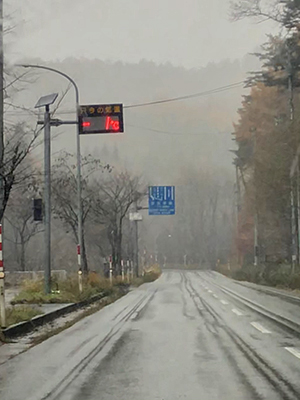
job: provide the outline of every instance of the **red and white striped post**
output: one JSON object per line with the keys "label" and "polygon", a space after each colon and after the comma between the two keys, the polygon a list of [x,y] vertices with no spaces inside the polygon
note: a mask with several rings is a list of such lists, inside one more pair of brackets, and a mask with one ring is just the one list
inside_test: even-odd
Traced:
{"label": "red and white striped post", "polygon": [[78,266],[78,270],[82,269],[81,268],[81,255],[80,246],[78,243],[77,248],[77,252]]}
{"label": "red and white striped post", "polygon": [[131,266],[131,278],[133,281],[134,274],[133,263],[132,259],[130,262]]}
{"label": "red and white striped post", "polygon": [[131,261],[127,260],[127,280],[129,284],[130,282],[130,262]]}
{"label": "red and white striped post", "polygon": [[112,256],[110,256],[109,265],[109,276],[111,285],[112,285],[113,271],[112,260]]}
{"label": "red and white striped post", "polygon": [[122,280],[123,282],[125,278],[124,273],[124,262],[122,258],[121,263],[121,268]]}
{"label": "red and white striped post", "polygon": [[2,236],[2,224],[0,224],[0,307],[1,323],[1,327],[5,328],[6,326],[6,319],[5,300],[5,291],[4,280],[5,276],[3,259]]}
{"label": "red and white striped post", "polygon": [[77,249],[78,263],[78,280],[79,288],[79,292],[82,293],[83,289],[82,277],[81,260],[81,256],[80,245],[77,245]]}

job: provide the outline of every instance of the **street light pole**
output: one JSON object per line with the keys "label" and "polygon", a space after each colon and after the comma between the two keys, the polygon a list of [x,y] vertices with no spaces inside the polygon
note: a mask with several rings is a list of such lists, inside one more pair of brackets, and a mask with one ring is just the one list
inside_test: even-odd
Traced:
{"label": "street light pole", "polygon": [[68,80],[73,86],[75,91],[76,109],[77,131],[76,143],[77,151],[77,180],[78,214],[78,245],[77,249],[78,259],[78,270],[81,271],[83,246],[83,218],[82,203],[82,199],[81,168],[81,163],[80,140],[80,113],[79,94],[79,90],[77,85],[73,79],[69,76],[63,72],[54,68],[50,67],[32,64],[21,64],[22,67],[27,68],[33,68],[47,70],[53,72],[62,76]]}
{"label": "street light pole", "polygon": [[45,281],[45,293],[48,294],[51,292],[51,184],[50,180],[51,168],[51,148],[50,125],[50,108],[48,104],[46,106],[44,117],[44,174],[45,178],[44,187],[44,196],[45,218],[44,225],[45,223],[45,264],[44,268],[45,273],[44,277]]}
{"label": "street light pole", "polygon": [[54,93],[49,95],[41,97],[35,106],[35,108],[45,107],[44,120],[44,210],[45,208],[44,215],[45,213],[44,222],[45,230],[44,234],[45,242],[45,256],[44,273],[45,293],[48,294],[51,292],[51,133],[51,122],[50,105],[54,103],[58,96],[58,93]]}

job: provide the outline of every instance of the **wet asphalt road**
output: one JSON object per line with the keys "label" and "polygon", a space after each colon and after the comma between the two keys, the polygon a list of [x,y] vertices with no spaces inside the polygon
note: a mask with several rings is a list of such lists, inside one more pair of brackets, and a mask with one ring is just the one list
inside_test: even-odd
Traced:
{"label": "wet asphalt road", "polygon": [[146,400],[213,400],[300,399],[300,335],[288,331],[252,310],[222,291],[219,285],[225,286],[290,318],[300,323],[300,306],[237,284],[217,274],[205,272],[166,271],[155,283],[144,285],[101,311],[79,322],[67,330],[20,355],[0,365],[0,400],[7,400]]}

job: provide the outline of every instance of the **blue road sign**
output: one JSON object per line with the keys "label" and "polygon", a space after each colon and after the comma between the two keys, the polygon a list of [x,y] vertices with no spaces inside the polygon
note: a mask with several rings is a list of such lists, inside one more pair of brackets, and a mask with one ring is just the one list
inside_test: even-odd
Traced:
{"label": "blue road sign", "polygon": [[175,215],[175,186],[150,186],[149,189],[149,215]]}

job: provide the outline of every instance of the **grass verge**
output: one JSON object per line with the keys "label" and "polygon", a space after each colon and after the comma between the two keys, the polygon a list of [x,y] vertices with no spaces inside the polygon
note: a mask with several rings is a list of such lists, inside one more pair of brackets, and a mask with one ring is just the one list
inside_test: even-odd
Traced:
{"label": "grass verge", "polygon": [[55,328],[51,328],[44,332],[34,337],[31,342],[31,346],[34,346],[46,340],[51,337],[56,335],[65,330],[69,328],[84,318],[89,316],[104,308],[106,306],[114,302],[123,296],[126,292],[119,290],[114,290],[110,295],[100,300],[96,303],[89,307],[71,320],[67,322],[63,325]]}
{"label": "grass verge", "polygon": [[122,281],[121,277],[114,278],[112,287],[109,280],[101,277],[95,273],[90,273],[83,281],[83,290],[80,294],[78,282],[78,277],[74,275],[65,280],[61,281],[53,279],[52,284],[52,294],[44,294],[44,284],[43,280],[25,280],[22,285],[22,291],[15,297],[11,303],[12,305],[21,304],[37,304],[60,303],[73,303],[88,299],[99,293],[104,293],[107,297],[113,292],[114,288],[127,289],[131,285],[137,287],[146,282],[153,282],[160,276],[161,272],[158,266],[153,266],[152,268],[146,271],[142,277],[134,278],[130,284]]}
{"label": "grass verge", "polygon": [[[226,271],[225,275],[229,276],[234,279],[240,281],[245,281],[263,285],[285,289],[294,290],[300,290],[300,271],[299,269],[293,272],[291,266],[288,264],[269,264],[261,264],[256,266],[252,265],[246,265],[229,273]],[[219,272],[223,273],[221,270]]]}
{"label": "grass verge", "polygon": [[[48,338],[57,334],[73,325],[80,320],[100,310],[107,305],[112,303],[127,293],[130,285],[125,283],[119,278],[113,279],[113,286],[111,286],[109,281],[101,278],[95,274],[91,274],[86,278],[84,292],[79,294],[77,281],[73,278],[63,282],[56,282],[56,293],[49,295],[43,294],[43,281],[25,281],[23,284],[23,290],[14,299],[13,304],[22,304],[20,305],[15,305],[8,310],[8,326],[12,325],[18,322],[29,320],[42,312],[36,307],[31,307],[27,304],[33,303],[76,302],[89,298],[98,293],[104,293],[105,297],[90,306],[75,317],[61,326],[52,327],[45,332],[35,336],[32,340],[32,346],[40,343]],[[156,281],[161,274],[159,267],[152,268],[144,272],[143,276],[132,280],[131,285],[137,287],[144,283]],[[5,342],[6,341],[0,329],[0,341]]]}
{"label": "grass verge", "polygon": [[20,305],[16,306],[10,307],[6,309],[6,316],[7,326],[10,326],[23,321],[27,321],[38,315],[42,315],[42,311],[39,308],[22,305]]}
{"label": "grass verge", "polygon": [[114,287],[124,286],[118,278],[113,281],[113,287],[111,286],[109,281],[100,277],[96,274],[88,274],[90,275],[83,280],[83,291],[79,292],[78,277],[74,275],[65,280],[60,281],[52,279],[52,294],[44,294],[44,285],[43,280],[27,280],[23,282],[21,291],[13,300],[10,304],[38,304],[61,303],[73,303],[88,299],[99,293],[103,293],[107,296],[111,294]]}

